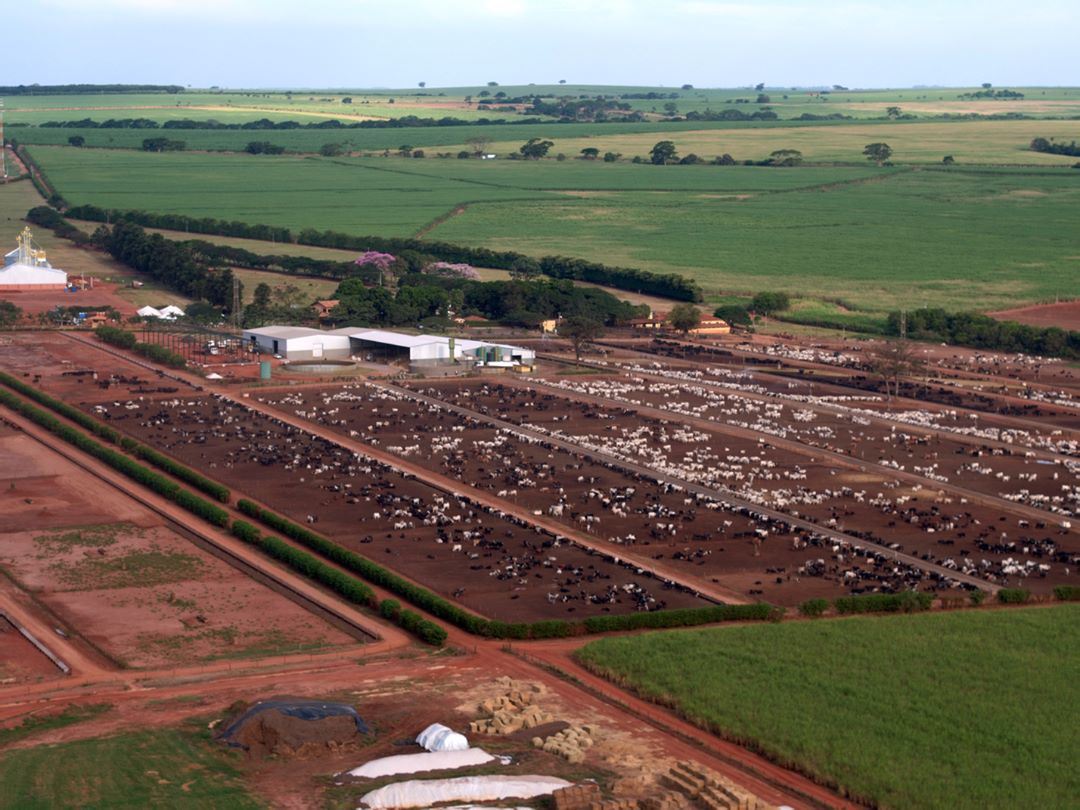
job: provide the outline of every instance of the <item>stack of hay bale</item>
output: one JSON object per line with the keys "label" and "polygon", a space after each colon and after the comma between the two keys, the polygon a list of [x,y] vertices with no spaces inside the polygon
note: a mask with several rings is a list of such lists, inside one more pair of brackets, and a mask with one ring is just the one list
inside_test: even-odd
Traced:
{"label": "stack of hay bale", "polygon": [[478,711],[487,717],[470,722],[471,733],[506,735],[543,725],[552,721],[552,716],[546,713],[534,702],[540,690],[534,685],[518,683],[507,677],[499,679],[499,684],[508,690],[503,694],[483,701],[478,705]]}
{"label": "stack of hay bale", "polygon": [[536,737],[532,739],[533,746],[562,757],[572,764],[577,764],[584,761],[585,753],[594,743],[594,738],[597,732],[596,727],[591,725],[572,726],[546,738]]}

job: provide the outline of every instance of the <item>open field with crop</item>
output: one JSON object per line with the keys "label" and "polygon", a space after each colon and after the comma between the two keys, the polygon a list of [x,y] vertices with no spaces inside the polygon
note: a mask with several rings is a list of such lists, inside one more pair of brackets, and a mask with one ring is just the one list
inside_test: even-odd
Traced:
{"label": "open field with crop", "polygon": [[427,238],[520,251],[534,255],[559,254],[695,277],[711,300],[770,288],[879,315],[900,305],[992,309],[1072,297],[1080,249],[1069,236],[1080,207],[1080,189],[1069,169],[963,169],[920,171],[866,167],[773,168],[607,164],[588,162],[423,161],[403,159],[318,159],[142,153],[34,146],[32,153],[69,202],[343,231],[347,233],[403,236],[423,232]]}
{"label": "open field with crop", "polygon": [[1080,607],[1063,606],[1023,610],[869,618],[664,633],[606,639],[590,644],[579,653],[581,661],[650,697],[674,705],[681,713],[880,806],[914,808],[991,806],[1064,807],[1080,789],[1071,753],[1076,747],[1075,730],[1063,714],[1080,699],[1073,672],[1080,663]]}
{"label": "open field with crop", "polygon": [[0,808],[31,810],[61,807],[126,807],[179,806],[255,808],[264,806],[249,794],[243,785],[233,757],[219,746],[212,746],[206,734],[185,728],[129,733],[108,737],[5,752],[0,759],[0,782],[5,788],[0,794]]}

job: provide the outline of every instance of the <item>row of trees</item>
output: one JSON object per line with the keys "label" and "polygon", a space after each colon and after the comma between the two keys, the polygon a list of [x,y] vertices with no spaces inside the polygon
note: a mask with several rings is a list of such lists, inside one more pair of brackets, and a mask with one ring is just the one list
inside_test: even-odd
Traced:
{"label": "row of trees", "polygon": [[1031,142],[1029,148],[1033,151],[1046,153],[1080,157],[1080,147],[1075,140],[1069,143],[1059,142],[1042,137],[1036,137]]}
{"label": "row of trees", "polygon": [[201,263],[190,249],[159,234],[147,234],[143,228],[129,222],[120,222],[110,229],[102,227],[97,229],[92,238],[94,243],[103,248],[118,261],[191,298],[202,299],[227,311],[231,306],[234,282],[232,269],[215,269]]}
{"label": "row of trees", "polygon": [[513,251],[497,251],[479,247],[468,247],[449,243],[405,238],[348,235],[336,232],[305,229],[295,236],[287,228],[205,218],[190,218],[183,215],[111,210],[85,205],[68,209],[68,216],[89,221],[134,223],[148,227],[300,244],[349,250],[387,252],[398,256],[412,252],[445,262],[512,271],[523,266],[537,266],[541,274],[556,278],[584,281],[625,290],[685,301],[701,301],[702,293],[697,282],[677,274],[660,274],[633,268],[617,267],[570,257],[550,256],[535,259]]}
{"label": "row of trees", "polygon": [[970,312],[949,312],[942,309],[918,309],[906,313],[894,312],[888,316],[886,330],[891,335],[906,334],[915,338],[946,342],[951,344],[1002,351],[1019,352],[1053,357],[1080,358],[1080,331],[1067,331],[1056,327],[1042,328],[1009,321],[999,321],[982,314]]}

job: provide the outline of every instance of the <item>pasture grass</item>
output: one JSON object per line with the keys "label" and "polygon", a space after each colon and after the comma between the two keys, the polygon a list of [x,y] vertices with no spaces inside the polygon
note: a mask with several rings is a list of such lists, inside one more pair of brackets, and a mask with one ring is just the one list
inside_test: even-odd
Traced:
{"label": "pasture grass", "polygon": [[411,236],[544,255],[562,255],[694,277],[704,287],[708,306],[725,296],[776,290],[819,303],[840,300],[856,314],[840,313],[839,325],[850,325],[900,307],[939,306],[951,309],[993,310],[1075,296],[1080,254],[1071,235],[1080,216],[1080,187],[1076,170],[1038,167],[878,168],[867,166],[812,166],[796,168],[631,165],[575,161],[478,161],[353,158],[334,159],[178,153],[166,154],[35,146],[30,149],[52,182],[70,202],[265,223],[388,236]]}
{"label": "pasture grass", "polygon": [[1074,758],[1080,739],[1070,713],[1080,699],[1080,606],[1065,606],[795,622],[612,637],[589,643],[576,654],[583,663],[646,696],[669,704],[686,717],[880,807],[1065,807],[1073,804],[1080,789]]}
{"label": "pasture grass", "polygon": [[0,729],[0,747],[25,738],[39,732],[67,727],[93,718],[110,710],[113,705],[106,703],[84,705],[76,704],[70,705],[57,712],[46,714],[36,714],[27,716],[17,725]]}
{"label": "pasture grass", "polygon": [[249,794],[229,753],[212,743],[207,734],[180,728],[129,733],[100,739],[85,740],[7,751],[0,759],[0,807],[21,810],[50,810],[54,808],[95,807],[121,808],[174,807],[260,808],[264,805]]}

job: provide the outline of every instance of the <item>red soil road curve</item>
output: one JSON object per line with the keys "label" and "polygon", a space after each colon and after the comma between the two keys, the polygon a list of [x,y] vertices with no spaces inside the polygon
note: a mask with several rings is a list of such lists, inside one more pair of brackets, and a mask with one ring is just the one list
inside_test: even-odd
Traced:
{"label": "red soil road curve", "polygon": [[991,317],[1005,321],[1015,321],[1020,323],[1038,327],[1056,327],[1068,330],[1080,330],[1080,300],[1075,300],[1050,304],[1037,305],[986,313]]}

